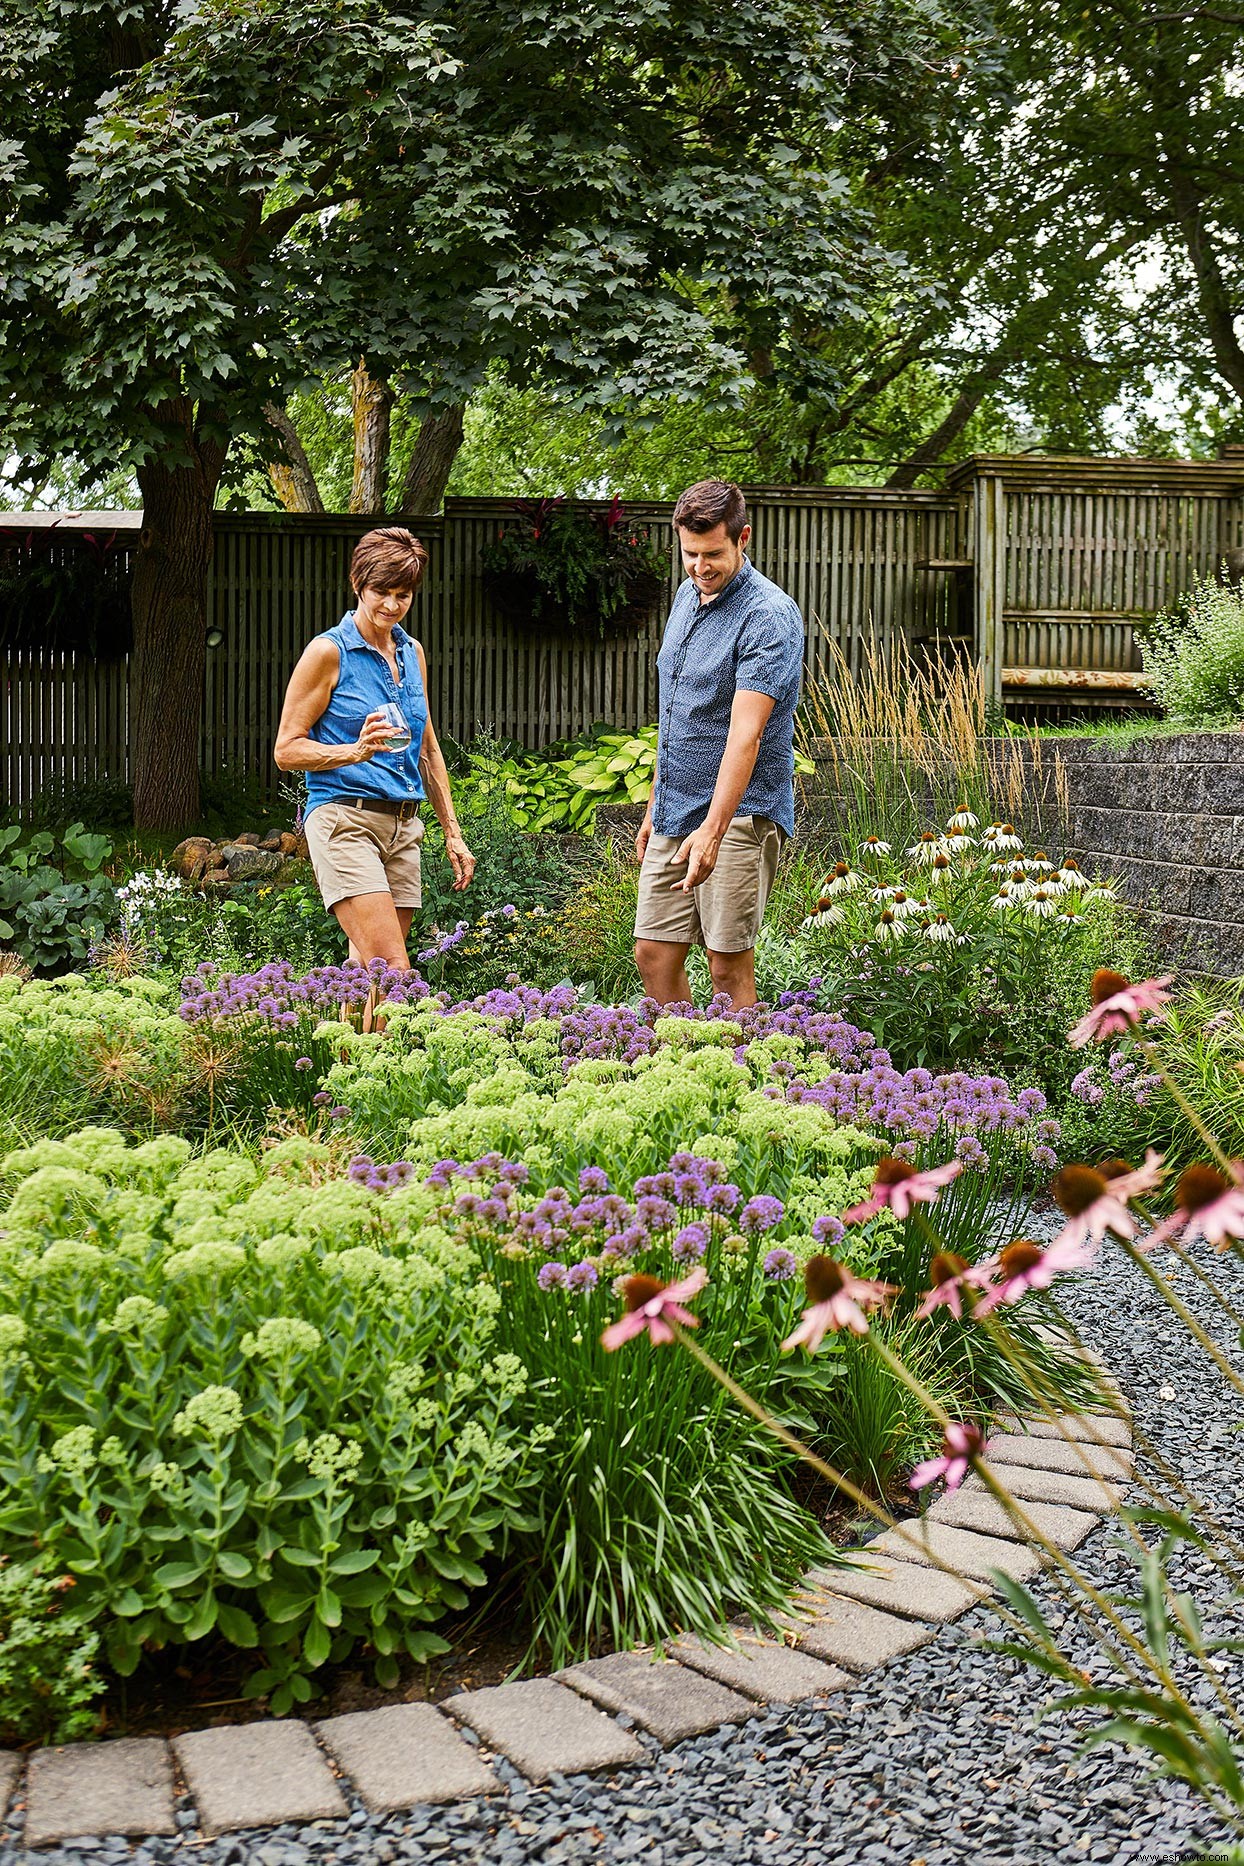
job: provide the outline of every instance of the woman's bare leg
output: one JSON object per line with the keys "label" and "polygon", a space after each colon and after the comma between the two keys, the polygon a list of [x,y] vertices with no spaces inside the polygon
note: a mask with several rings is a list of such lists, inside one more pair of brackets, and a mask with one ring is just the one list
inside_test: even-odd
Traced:
{"label": "woman's bare leg", "polygon": [[[404,949],[409,933],[415,909],[406,907],[395,909]],[[347,963],[355,964],[366,964],[367,960],[361,957],[353,939],[350,937]],[[377,899],[383,897],[375,896],[353,898],[358,899]],[[340,920],[340,916],[334,906],[334,915]],[[338,903],[338,907],[347,903]]]}
{"label": "woman's bare leg", "polygon": [[349,897],[337,902],[331,910],[348,937],[351,960],[366,966],[372,959],[381,958],[394,969],[403,970],[409,969],[405,940],[410,925],[411,909],[396,909],[391,893],[386,891]]}

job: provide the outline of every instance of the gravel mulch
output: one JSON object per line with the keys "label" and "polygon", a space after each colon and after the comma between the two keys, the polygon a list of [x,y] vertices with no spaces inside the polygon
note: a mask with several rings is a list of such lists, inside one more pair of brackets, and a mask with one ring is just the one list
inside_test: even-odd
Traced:
{"label": "gravel mulch", "polygon": [[[652,1743],[649,1764],[611,1779],[572,1776],[535,1790],[502,1761],[508,1795],[375,1819],[356,1807],[350,1820],[202,1842],[188,1825],[182,1839],[95,1842],[26,1854],[12,1835],[0,1842],[0,1866],[191,1866],[386,1866],[387,1862],[486,1862],[486,1866],[542,1866],[601,1861],[687,1866],[865,1866],[1056,1866],[1227,1855],[1228,1839],[1183,1784],[1157,1778],[1141,1759],[1115,1746],[1080,1752],[1084,1718],[1038,1716],[1050,1692],[1037,1673],[977,1643],[999,1624],[986,1610],[975,1610],[920,1651],[896,1661],[830,1704],[771,1713],[662,1752]],[[1244,1540],[1244,1482],[1235,1430],[1240,1404],[1143,1278],[1115,1252],[1105,1254],[1100,1270],[1072,1291],[1065,1305],[1087,1343],[1102,1352],[1133,1405],[1137,1424]],[[1077,1560],[1099,1585],[1125,1585],[1133,1571],[1116,1549],[1117,1528],[1107,1523],[1081,1548]],[[1183,1271],[1180,1293],[1243,1369],[1234,1329]],[[1212,1617],[1227,1584],[1195,1553],[1175,1571]],[[1244,1310],[1244,1269],[1234,1260],[1206,1259]],[[1068,1619],[1067,1648],[1096,1671],[1092,1637]],[[1223,1676],[1244,1705],[1244,1657],[1236,1653]]]}

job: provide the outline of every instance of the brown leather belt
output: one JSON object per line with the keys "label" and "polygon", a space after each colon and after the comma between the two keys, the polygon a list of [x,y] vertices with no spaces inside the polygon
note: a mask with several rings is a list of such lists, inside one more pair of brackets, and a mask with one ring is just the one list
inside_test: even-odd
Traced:
{"label": "brown leather belt", "polygon": [[338,794],[325,801],[350,805],[394,816],[401,823],[407,823],[420,815],[422,799],[390,800],[364,795]]}

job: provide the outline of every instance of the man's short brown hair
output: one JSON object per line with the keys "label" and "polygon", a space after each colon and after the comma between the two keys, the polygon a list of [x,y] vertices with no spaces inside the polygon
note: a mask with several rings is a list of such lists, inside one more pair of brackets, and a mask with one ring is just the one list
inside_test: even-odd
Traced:
{"label": "man's short brown hair", "polygon": [[399,527],[383,527],[367,532],[356,545],[350,564],[350,584],[357,593],[363,589],[415,591],[422,579],[428,560],[428,552],[419,539],[407,530]]}
{"label": "man's short brown hair", "polygon": [[675,529],[686,529],[697,534],[707,533],[724,523],[731,541],[737,543],[748,522],[745,499],[739,487],[731,482],[711,479],[696,483],[682,493],[675,506],[672,523]]}

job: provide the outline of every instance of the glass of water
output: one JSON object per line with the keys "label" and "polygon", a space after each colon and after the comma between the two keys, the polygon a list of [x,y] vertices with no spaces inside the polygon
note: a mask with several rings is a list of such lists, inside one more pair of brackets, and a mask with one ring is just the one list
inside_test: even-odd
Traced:
{"label": "glass of water", "polygon": [[399,753],[404,751],[411,745],[412,735],[409,723],[398,703],[386,703],[378,709],[392,730],[385,740],[385,750],[390,753]]}

